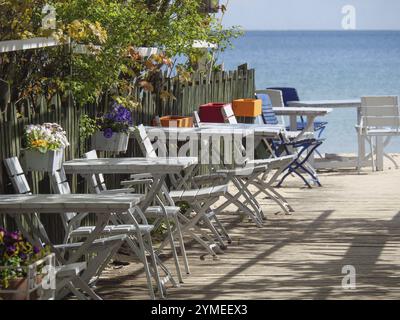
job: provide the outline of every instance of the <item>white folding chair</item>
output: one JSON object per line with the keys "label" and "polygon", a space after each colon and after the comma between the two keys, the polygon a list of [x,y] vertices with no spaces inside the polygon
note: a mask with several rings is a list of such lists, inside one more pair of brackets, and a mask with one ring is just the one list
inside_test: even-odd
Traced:
{"label": "white folding chair", "polygon": [[[218,201],[220,196],[226,192],[227,186],[223,184],[214,186],[211,188],[203,188],[199,187],[191,188],[188,183],[182,183],[181,180],[185,180],[192,177],[193,171],[191,171],[182,175],[169,177],[174,186],[184,188],[180,190],[170,191],[165,185],[162,189],[162,196],[166,197],[166,201],[173,203],[177,201],[184,201],[188,203],[196,214],[196,217],[190,220],[180,213],[179,217],[185,223],[182,227],[182,231],[187,233],[204,247],[212,256],[216,257],[215,249],[218,251],[226,247],[223,237],[229,242],[231,241],[225,229],[220,222],[214,212],[210,209],[211,205]],[[134,131],[137,140],[143,152],[146,157],[157,157],[157,154],[149,137],[143,125],[139,125]],[[219,245],[218,247],[211,237],[204,232],[196,225],[199,221],[203,221],[211,231],[218,241]],[[207,238],[208,243],[202,240],[201,237]],[[165,150],[166,146],[157,145]],[[217,223],[217,227],[214,226],[212,220]],[[196,235],[195,232],[198,232],[201,236]],[[205,201],[206,197],[209,200]],[[195,221],[196,223],[189,223]]]}
{"label": "white folding chair", "polygon": [[[252,195],[253,202],[257,203],[255,199],[256,195],[262,193],[278,204],[283,209],[286,214],[290,214],[294,211],[287,201],[273,186],[281,173],[286,170],[287,166],[295,159],[295,155],[286,155],[288,156],[278,157],[274,156],[274,158],[268,159],[255,160],[248,162],[248,166],[252,166],[259,169],[246,176],[241,175],[237,177],[242,180],[242,190],[246,190],[249,185],[257,186],[258,192],[254,195]],[[226,120],[234,124],[236,120],[231,106],[223,106],[222,111],[223,115]],[[264,140],[264,142],[271,154],[275,154],[269,142]],[[251,203],[249,199],[246,199],[245,204]],[[273,170],[275,170],[274,175],[269,175]]]}
{"label": "white folding chair", "polygon": [[[178,255],[176,249],[173,237],[173,231],[170,223],[171,219],[177,228],[177,232],[179,244],[186,268],[186,273],[189,274],[190,272],[188,265],[186,251],[178,219],[178,214],[181,208],[174,206],[166,206],[161,202],[159,201],[159,206],[152,206],[146,209],[144,213],[148,218],[154,218],[154,229],[157,229],[162,223],[166,224],[168,236],[170,243],[173,256],[179,281],[183,284],[183,280],[179,263]],[[94,174],[85,177],[88,184],[89,189],[92,193],[101,194],[133,193],[136,191],[130,188],[114,189],[108,190],[105,181],[103,174]],[[93,150],[84,154],[84,158],[89,159],[98,159],[97,152]],[[144,182],[151,182],[151,180],[142,181],[141,184]]]}
{"label": "white folding chair", "polygon": [[[96,259],[97,267],[96,271],[88,270],[88,264],[84,262],[63,265],[56,267],[56,281],[57,279],[56,297],[61,298],[70,292],[74,294],[80,299],[86,299],[86,295],[93,299],[102,300],[87,284],[83,279],[88,277],[99,276],[109,260],[111,259],[115,251],[120,248],[125,239],[124,235],[109,237],[100,240],[96,240],[88,250],[88,254]],[[17,193],[29,195],[32,194],[31,190],[18,158],[14,157],[4,160],[5,167],[14,189]],[[41,239],[33,236],[38,233],[27,232],[24,234],[30,242],[35,244],[41,246],[45,243],[51,243],[37,213],[33,213],[29,216],[25,215],[25,219],[16,218],[15,221],[20,230],[26,230],[26,224],[32,232],[32,230],[40,230],[40,234],[45,238]],[[59,250],[65,252],[70,252],[79,249],[82,243],[66,243],[53,246]],[[66,214],[65,220],[70,215]]]}
{"label": "white folding chair", "polygon": [[[268,89],[264,90],[256,90],[255,92],[256,96],[258,94],[268,94],[269,98],[270,97],[272,104],[273,107],[285,107],[284,102],[282,94],[282,91],[278,90]],[[281,124],[285,126],[285,117],[283,116],[281,116]],[[264,123],[264,121],[261,122]]]}
{"label": "white folding chair", "polygon": [[[397,170],[399,167],[395,160],[383,150],[388,146],[392,137],[400,135],[400,110],[398,100],[398,96],[370,96],[361,98],[361,123],[356,127],[361,138],[359,139],[360,143],[367,140],[370,146],[371,153],[365,158],[369,159],[371,156],[372,164],[372,170],[375,171],[375,155],[377,159],[388,158],[395,166]],[[360,172],[363,159],[359,156],[358,163],[358,171]]]}

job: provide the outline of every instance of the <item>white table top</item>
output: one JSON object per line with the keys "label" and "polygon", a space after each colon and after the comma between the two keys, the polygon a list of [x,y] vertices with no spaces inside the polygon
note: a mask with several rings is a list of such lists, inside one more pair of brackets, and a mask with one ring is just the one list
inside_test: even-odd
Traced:
{"label": "white table top", "polygon": [[278,107],[273,109],[276,115],[301,116],[324,116],[331,112],[332,110],[331,108],[327,108],[307,107]]}
{"label": "white table top", "polygon": [[186,139],[186,137],[194,138],[198,137],[199,139],[203,136],[225,136],[229,135],[240,136],[245,137],[253,135],[267,137],[275,137],[284,130],[284,126],[280,125],[272,126],[268,125],[252,124],[246,124],[238,123],[240,124],[218,123],[204,123],[198,128],[192,128],[152,127],[146,127],[147,132],[151,134],[157,133],[157,129],[162,131],[168,134],[178,134],[182,139]]}
{"label": "white table top", "polygon": [[357,108],[361,106],[361,99],[346,99],[342,100],[326,100],[304,101],[294,101],[288,102],[288,106],[291,107],[306,107],[319,108],[323,107],[336,108]]}
{"label": "white table top", "polygon": [[216,126],[199,127],[156,127],[146,126],[145,128],[147,132],[155,133],[159,132],[163,132],[167,134],[173,134],[186,135],[188,136],[193,135],[197,135],[202,136],[200,135],[209,136],[218,135],[222,136],[229,135],[233,135],[248,136],[254,133],[252,128],[232,127],[226,126],[222,126],[217,128]]}
{"label": "white table top", "polygon": [[104,195],[82,194],[55,195],[43,194],[37,195],[0,195],[0,213],[16,214],[27,213],[50,213],[85,212],[99,213],[124,212],[143,201],[145,197],[144,195]]}
{"label": "white table top", "polygon": [[167,158],[159,157],[157,158],[110,158],[88,159],[77,159],[65,162],[63,165],[66,173],[69,174],[79,174],[83,175],[88,174],[138,174],[142,173],[159,174],[171,174],[178,173],[187,168],[198,164],[198,159],[194,157],[171,157]]}
{"label": "white table top", "polygon": [[237,123],[239,124],[219,123],[203,123],[200,128],[219,128],[217,129],[224,128],[243,129],[247,129],[254,130],[255,133],[279,133],[286,128],[282,125],[273,125],[255,124]]}

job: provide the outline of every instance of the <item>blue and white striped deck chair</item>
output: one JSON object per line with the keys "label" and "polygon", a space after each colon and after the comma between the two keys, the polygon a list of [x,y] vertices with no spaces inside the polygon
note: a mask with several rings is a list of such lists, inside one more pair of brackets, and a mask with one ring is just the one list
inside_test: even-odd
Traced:
{"label": "blue and white striped deck chair", "polygon": [[[285,179],[292,173],[300,177],[309,188],[312,187],[308,180],[302,175],[305,171],[317,185],[322,186],[318,178],[307,166],[307,161],[314,151],[322,144],[322,140],[314,139],[305,139],[297,141],[289,141],[283,134],[280,141],[272,141],[272,146],[276,156],[288,155],[292,155],[294,150],[296,150],[297,155],[293,162],[287,167],[287,171],[276,186],[280,187]],[[275,125],[279,123],[278,119],[273,109],[272,102],[268,94],[257,93],[256,98],[262,100],[262,117],[265,124],[271,125]]]}

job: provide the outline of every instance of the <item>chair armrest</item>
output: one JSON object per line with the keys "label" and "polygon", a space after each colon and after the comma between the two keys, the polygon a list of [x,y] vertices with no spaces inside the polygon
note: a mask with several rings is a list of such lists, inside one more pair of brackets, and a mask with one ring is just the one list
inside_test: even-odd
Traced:
{"label": "chair armrest", "polygon": [[106,190],[102,191],[102,194],[109,194],[107,195],[120,194],[135,193],[136,191],[132,188],[122,188],[120,189],[116,189]]}
{"label": "chair armrest", "polygon": [[355,127],[359,134],[362,135],[363,133],[363,132],[367,131],[367,128],[364,127],[364,117],[361,117],[360,124],[356,125]]}
{"label": "chair armrest", "polygon": [[211,173],[208,175],[202,175],[193,177],[193,181],[197,184],[204,184],[217,181],[226,180],[227,176],[225,173],[221,173],[216,172],[218,173]]}
{"label": "chair armrest", "polygon": [[360,135],[364,134],[367,130],[367,128],[366,128],[361,125],[356,125],[355,128],[358,134]]}
{"label": "chair armrest", "polygon": [[153,176],[149,173],[144,173],[142,174],[134,174],[130,175],[130,179],[132,180],[147,179],[153,179]]}
{"label": "chair armrest", "polygon": [[133,180],[121,181],[121,185],[122,187],[126,187],[128,188],[133,186],[148,185],[149,185],[154,182],[153,181],[152,179],[144,179],[140,180]]}

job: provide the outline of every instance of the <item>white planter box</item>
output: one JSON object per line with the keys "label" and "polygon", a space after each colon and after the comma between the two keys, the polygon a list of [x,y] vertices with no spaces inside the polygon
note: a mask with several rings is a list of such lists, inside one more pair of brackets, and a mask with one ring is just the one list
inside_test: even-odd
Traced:
{"label": "white planter box", "polygon": [[63,161],[64,149],[62,149],[55,151],[49,151],[45,154],[38,152],[40,151],[32,150],[25,149],[21,151],[21,162],[23,166],[25,171],[53,172],[61,169]]}
{"label": "white planter box", "polygon": [[121,152],[126,152],[127,150],[129,139],[129,134],[125,133],[113,133],[113,135],[110,139],[105,137],[103,132],[99,131],[94,134],[91,139],[92,143],[92,148],[98,151]]}

